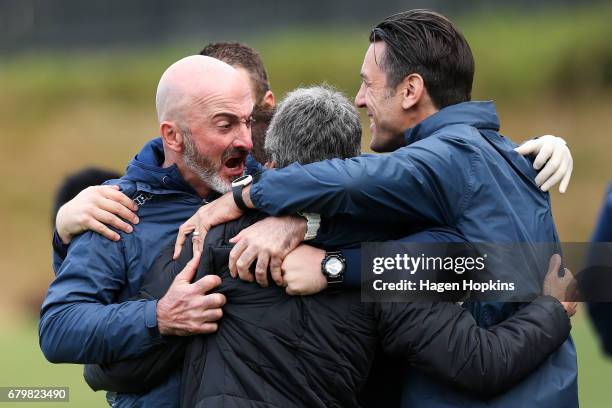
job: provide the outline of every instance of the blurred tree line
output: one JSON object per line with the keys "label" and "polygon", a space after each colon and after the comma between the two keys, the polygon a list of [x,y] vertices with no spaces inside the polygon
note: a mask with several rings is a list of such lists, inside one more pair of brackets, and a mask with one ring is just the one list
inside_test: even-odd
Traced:
{"label": "blurred tree line", "polygon": [[[221,38],[228,33],[253,34],[272,29],[290,29],[302,26],[327,26],[372,24],[392,13],[413,8],[431,8],[455,17],[477,13],[493,13],[511,10],[526,14],[576,6],[576,2],[569,0],[542,0],[535,2],[528,0],[478,0],[459,2],[452,0],[380,0],[374,3],[369,0],[324,0],[294,1],[272,0],[255,1],[249,0],[173,0],[96,0],[92,1],[72,0],[0,0],[0,52],[16,52],[32,49],[146,44],[180,40],[197,36],[217,36]],[[602,1],[580,1],[581,6],[602,3]]]}

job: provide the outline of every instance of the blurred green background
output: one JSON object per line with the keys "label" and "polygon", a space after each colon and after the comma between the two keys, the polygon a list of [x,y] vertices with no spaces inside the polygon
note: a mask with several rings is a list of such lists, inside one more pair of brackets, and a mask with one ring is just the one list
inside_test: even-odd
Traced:
{"label": "blurred green background", "polygon": [[[160,75],[174,60],[199,51],[211,38],[200,38],[171,43],[89,49],[40,49],[2,55],[0,59],[0,115],[1,131],[0,172],[3,176],[3,198],[0,202],[0,218],[3,231],[0,247],[0,386],[70,386],[72,406],[104,406],[103,394],[89,391],[81,378],[81,366],[47,364],[39,349],[36,328],[39,304],[52,277],[50,249],[52,200],[55,189],[65,175],[90,164],[122,171],[135,152],[157,132],[153,95]],[[495,99],[501,119],[503,133],[516,141],[551,133],[566,138],[574,155],[574,175],[567,194],[552,193],[555,219],[563,242],[589,240],[607,183],[612,177],[612,47],[612,7],[598,4],[587,7],[566,7],[534,12],[513,9],[465,14],[454,19],[471,44],[476,60],[474,99]],[[298,86],[327,82],[353,97],[359,85],[359,71],[367,43],[367,36],[370,25],[339,25],[331,29],[275,29],[255,35],[230,36],[226,39],[246,41],[261,52],[277,97]],[[608,389],[612,384],[612,364],[601,353],[583,310],[574,319],[573,335],[578,349],[580,398],[583,407],[611,407]],[[369,134],[362,144],[367,150]]]}

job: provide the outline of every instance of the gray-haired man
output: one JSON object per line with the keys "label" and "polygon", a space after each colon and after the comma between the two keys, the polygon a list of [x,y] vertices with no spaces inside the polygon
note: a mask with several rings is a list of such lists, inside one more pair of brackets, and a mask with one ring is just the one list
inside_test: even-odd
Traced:
{"label": "gray-haired man", "polygon": [[[253,210],[238,220],[213,228],[208,232],[200,265],[191,262],[191,242],[187,243],[178,260],[172,261],[173,246],[162,252],[147,275],[141,293],[141,297],[160,298],[176,276],[192,273],[197,267],[197,279],[212,273],[223,278],[219,289],[228,299],[221,324],[215,334],[171,341],[167,349],[160,350],[144,359],[121,363],[105,368],[106,374],[93,379],[107,387],[154,386],[155,374],[183,361],[182,406],[306,406],[310,407],[359,406],[357,396],[367,377],[377,343],[381,342],[387,352],[406,358],[406,362],[463,388],[483,394],[499,392],[519,380],[557,348],[569,333],[569,322],[564,308],[556,300],[540,298],[504,323],[489,330],[480,329],[467,311],[452,303],[373,304],[361,302],[358,290],[327,291],[310,297],[290,297],[278,286],[261,288],[255,284],[231,278],[228,265],[232,239],[244,228],[266,216]],[[284,166],[297,161],[302,164],[329,158],[349,158],[359,153],[361,134],[358,114],[350,102],[339,93],[325,87],[312,87],[291,92],[280,106],[269,128],[265,147],[272,165]],[[424,239],[428,234],[443,239],[457,241],[451,231],[438,230],[413,235],[412,240]],[[297,251],[310,251],[310,247],[301,245]],[[521,359],[522,355],[531,355],[534,359]]]}

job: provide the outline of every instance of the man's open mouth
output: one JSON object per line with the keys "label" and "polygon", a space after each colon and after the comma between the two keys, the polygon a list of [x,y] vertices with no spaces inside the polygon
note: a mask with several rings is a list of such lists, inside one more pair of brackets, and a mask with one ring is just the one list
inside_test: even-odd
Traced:
{"label": "man's open mouth", "polygon": [[232,151],[223,162],[223,166],[231,170],[241,170],[246,160],[247,152],[243,151]]}
{"label": "man's open mouth", "polygon": [[244,157],[240,156],[242,157],[232,157],[225,161],[224,165],[229,168],[234,168],[238,167],[243,163],[244,159]]}

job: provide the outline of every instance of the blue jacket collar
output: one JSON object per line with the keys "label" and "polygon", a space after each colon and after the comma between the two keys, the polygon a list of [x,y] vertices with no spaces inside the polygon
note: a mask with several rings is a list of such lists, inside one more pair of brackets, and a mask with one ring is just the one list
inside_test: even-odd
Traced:
{"label": "blue jacket collar", "polygon": [[125,176],[122,178],[136,183],[138,186],[138,190],[145,191],[155,194],[161,194],[181,192],[197,195],[197,194],[190,185],[186,183],[175,164],[165,168],[162,167],[164,160],[163,142],[161,138],[157,138],[148,142],[142,149],[130,162],[127,167]]}
{"label": "blue jacket collar", "polygon": [[460,124],[468,125],[480,129],[490,129],[495,131],[499,131],[499,120],[494,103],[491,101],[471,101],[448,106],[430,116],[414,127],[406,130],[404,134],[406,145],[410,144],[427,137],[446,126]]}

